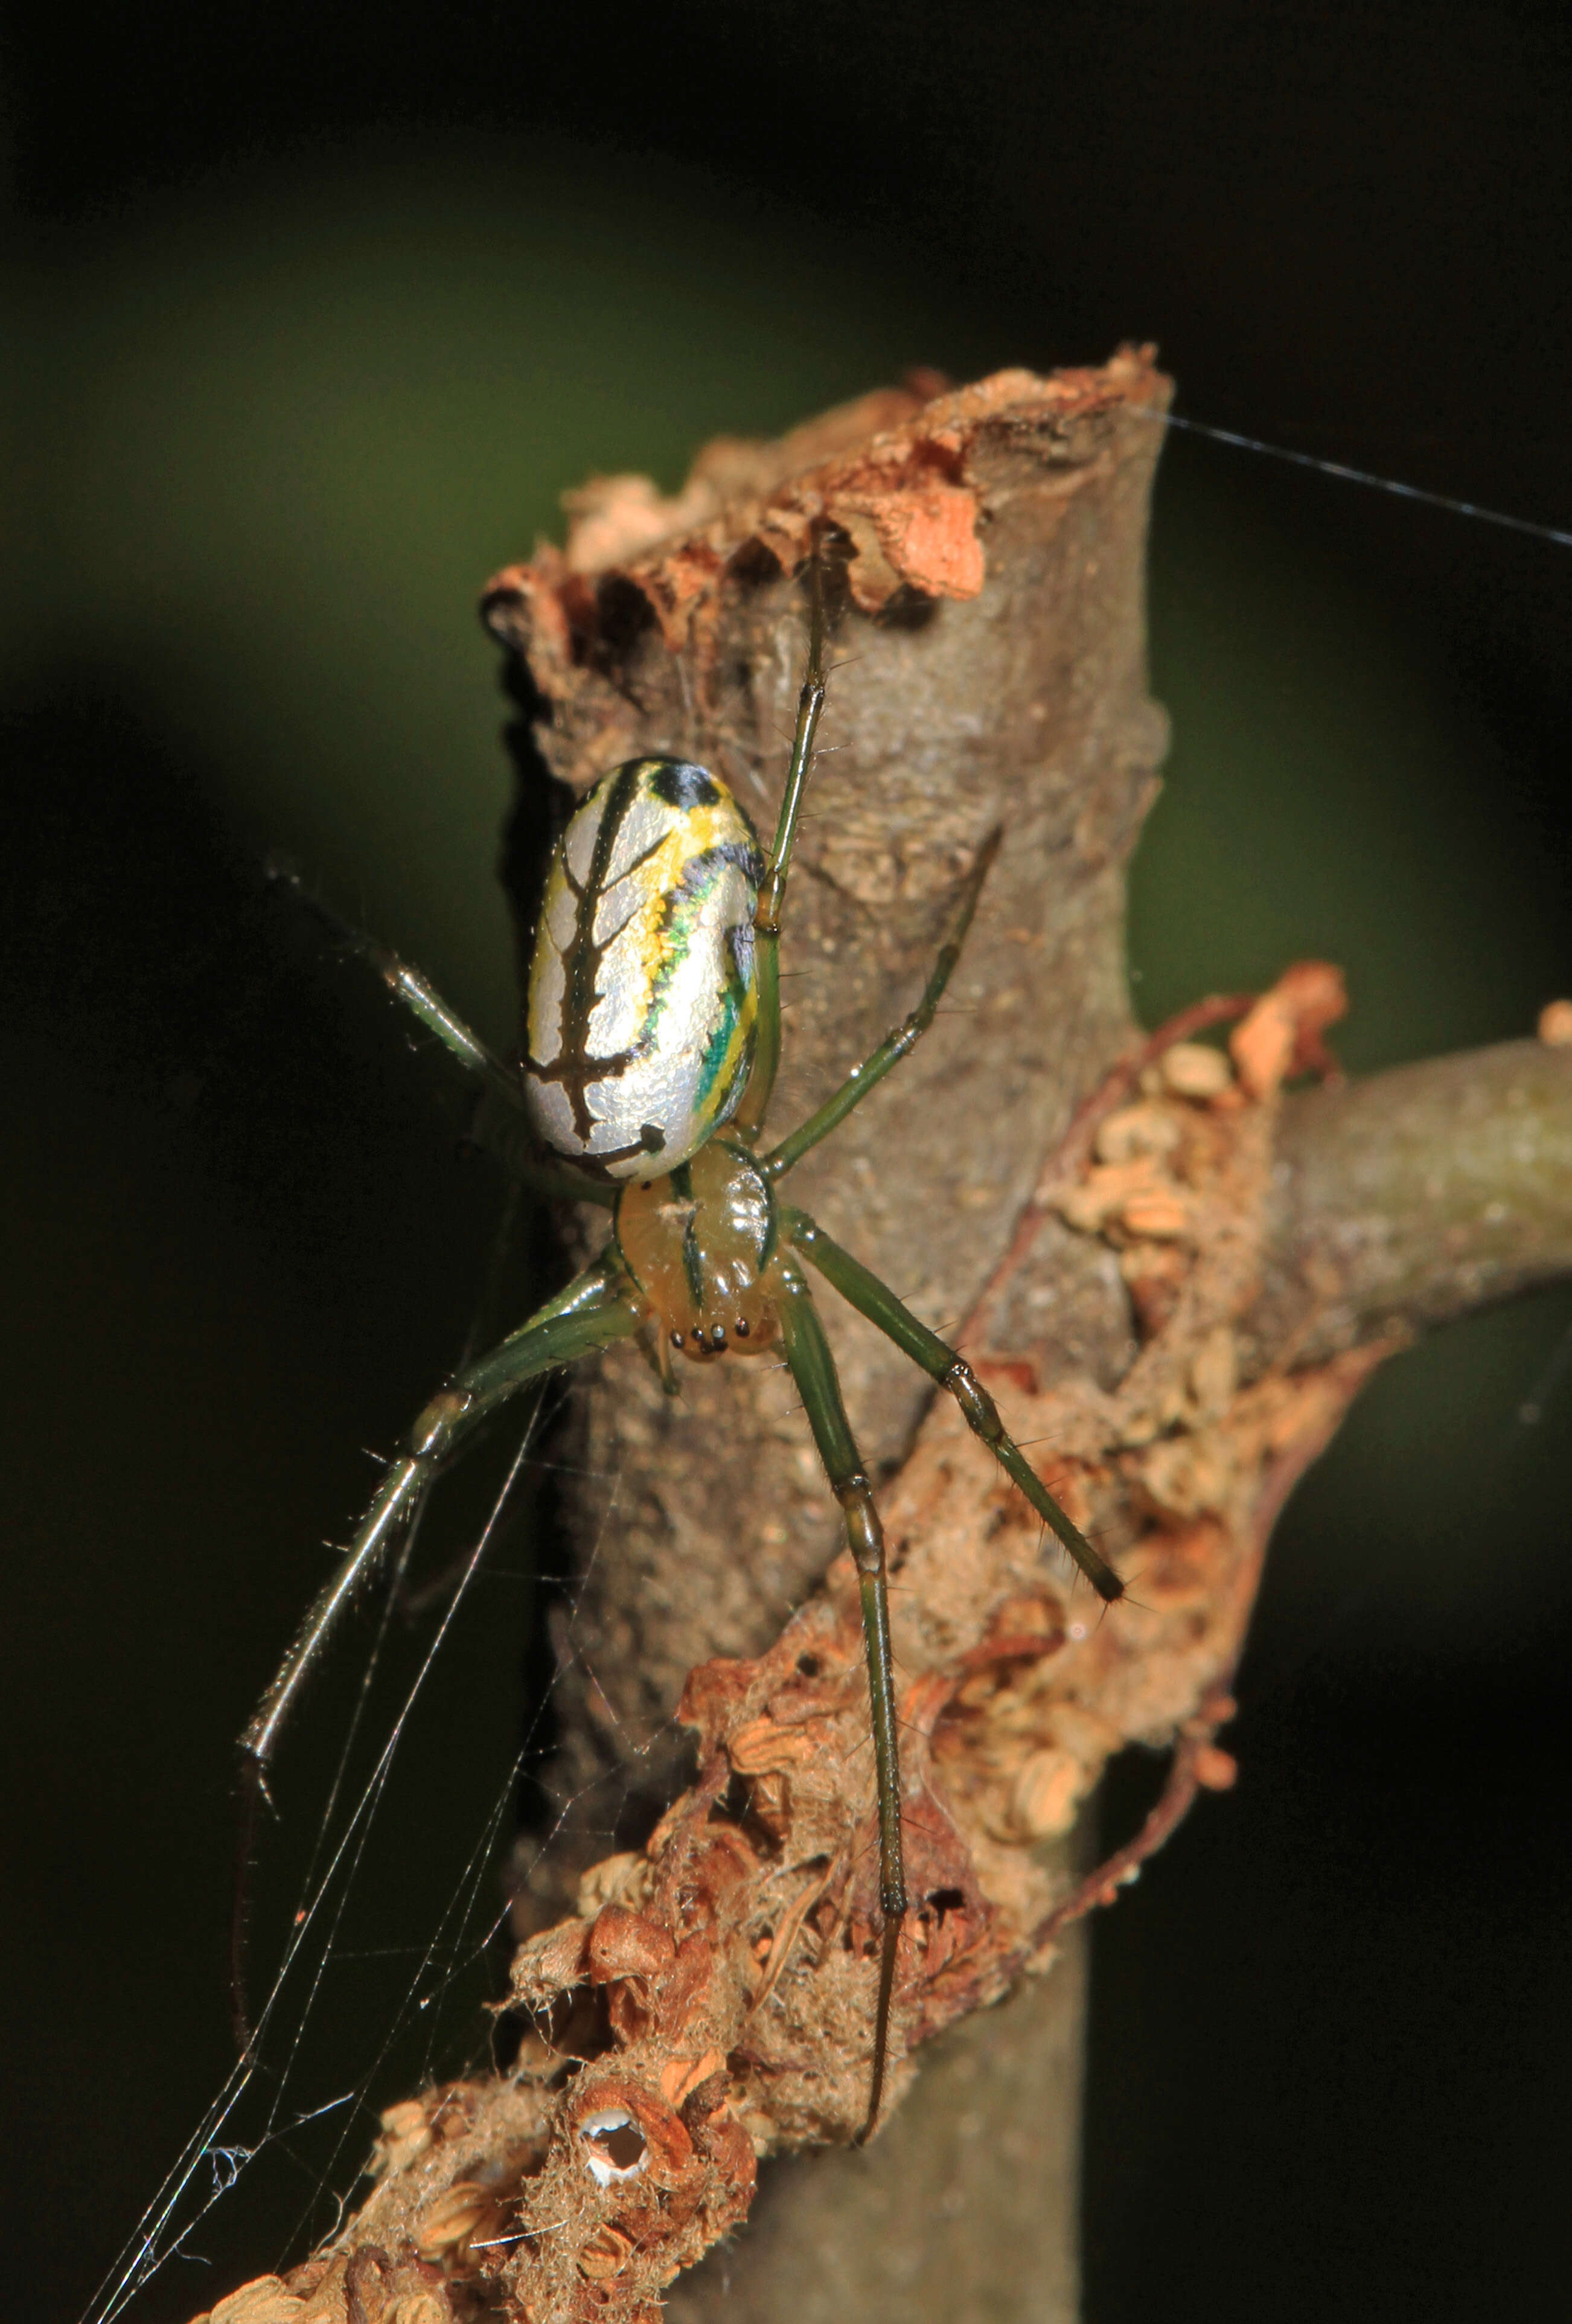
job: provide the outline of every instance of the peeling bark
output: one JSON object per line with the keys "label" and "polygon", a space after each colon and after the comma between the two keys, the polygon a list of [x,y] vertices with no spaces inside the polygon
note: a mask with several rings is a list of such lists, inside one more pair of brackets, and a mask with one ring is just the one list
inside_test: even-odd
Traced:
{"label": "peeling bark", "polygon": [[[435,2324],[477,2314],[650,2323],[668,2289],[674,2316],[799,2319],[898,2297],[905,2316],[1073,2316],[1080,1917],[1115,1893],[1201,1788],[1232,1779],[1218,1734],[1273,1521],[1373,1366],[1414,1329],[1572,1268],[1572,1050],[1529,1043],[1284,1097],[1285,1079],[1330,1068],[1321,1035],[1343,1007],[1337,972],[1302,963],[1266,995],[1208,1002],[1145,1042],[1128,1024],[1122,967],[1123,866],[1154,790],[1163,724],[1145,693],[1140,573],[1145,504],[1167,383],[1129,353],[1099,373],[1001,376],[951,397],[874,399],[770,447],[712,447],[675,503],[624,478],[582,495],[570,542],[493,583],[487,618],[531,669],[547,761],[574,790],[634,750],[675,749],[720,766],[769,826],[802,650],[795,567],[815,522],[833,522],[852,549],[825,740],[784,941],[796,991],[777,1119],[800,1116],[909,1006],[961,871],[996,821],[1007,834],[944,1019],[792,1185],[809,1208],[966,1350],[1059,1495],[1139,1587],[1100,1623],[950,1404],[855,1318],[828,1317],[891,1543],[915,1909],[903,1940],[892,2046],[891,2107],[931,2040],[939,2059],[869,2153],[777,2163],[742,2241],[761,2157],[848,2140],[864,2106],[878,1917],[857,1596],[803,1424],[776,1372],[715,1366],[668,1406],[629,1352],[608,1359],[580,1404],[578,1467],[619,1480],[611,1508],[585,1489],[568,1517],[599,1552],[574,1625],[561,1798],[593,1801],[526,1883],[514,1993],[538,2026],[508,2082],[452,2086],[390,2112],[371,2196],[328,2251],[219,2305],[219,2324]],[[1132,1848],[1078,1878],[1079,1813],[1108,1757],[1133,1738],[1173,1748],[1168,1791]],[[590,1827],[638,1774],[660,1821],[607,1860]],[[597,2123],[621,2117],[628,2176],[593,2170]],[[699,1764],[686,1791],[669,1722],[678,1701]],[[1228,1052],[1195,1038],[1230,1022]]]}

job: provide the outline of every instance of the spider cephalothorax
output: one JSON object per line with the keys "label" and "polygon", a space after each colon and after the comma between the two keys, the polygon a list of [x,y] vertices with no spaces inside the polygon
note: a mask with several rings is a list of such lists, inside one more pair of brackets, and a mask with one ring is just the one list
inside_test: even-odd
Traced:
{"label": "spider cephalothorax", "polygon": [[619,1191],[614,1230],[618,1248],[655,1321],[664,1369],[666,1349],[702,1360],[727,1352],[758,1353],[778,1336],[771,1274],[780,1240],[779,1212],[768,1180],[748,1148],[724,1137],[712,1139],[691,1159],[662,1177],[630,1181]]}

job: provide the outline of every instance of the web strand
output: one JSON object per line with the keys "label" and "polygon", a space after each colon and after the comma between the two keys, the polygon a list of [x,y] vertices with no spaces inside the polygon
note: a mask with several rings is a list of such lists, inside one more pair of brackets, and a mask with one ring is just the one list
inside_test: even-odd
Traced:
{"label": "web strand", "polygon": [[[386,1609],[370,1644],[316,1833],[284,1951],[258,2014],[254,2052],[233,2067],[94,2297],[84,2324],[113,2324],[171,2260],[197,2258],[194,2239],[216,2206],[232,2197],[265,2154],[288,2156],[308,2188],[283,2242],[283,2264],[320,2237],[324,2205],[342,2205],[354,2174],[354,2140],[370,2141],[379,2105],[409,2086],[455,2070],[441,2005],[465,1991],[465,1974],[483,1967],[510,1914],[507,1900],[487,1906],[486,1887],[506,1849],[519,1776],[538,1745],[554,1685],[538,1703],[446,1891],[447,1898],[382,2017],[380,2035],[348,2087],[305,2102],[291,2097],[315,2044],[329,1970],[399,1958],[406,1948],[356,1945],[345,1923],[366,1870],[367,1852],[383,1823],[396,1765],[427,1682],[438,1664],[556,1399],[540,1396],[529,1415],[506,1472],[371,1767],[336,1833],[333,1828],[348,1777],[350,1751],[366,1720],[372,1679],[389,1643]],[[627,1775],[603,1771],[562,1803],[536,1853],[547,1854],[565,1822],[595,1791],[631,1789]],[[336,2116],[339,2122],[325,2150],[308,2158],[298,2146],[299,2134]],[[398,2089],[389,2077],[400,2040],[413,2025],[421,2031],[418,2056],[398,2061]],[[608,1800],[607,1837],[617,1821],[621,1802]]]}
{"label": "web strand", "polygon": [[1281,446],[1255,437],[1170,411],[1148,415],[1155,424],[1385,494],[1561,548],[1572,548],[1572,530],[1495,510],[1482,504],[1319,456]]}

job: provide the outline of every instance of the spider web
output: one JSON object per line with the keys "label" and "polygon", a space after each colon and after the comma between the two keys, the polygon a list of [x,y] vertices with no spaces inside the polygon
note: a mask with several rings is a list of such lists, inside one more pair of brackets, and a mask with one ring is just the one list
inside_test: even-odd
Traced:
{"label": "spider web", "polygon": [[[674,1727],[668,1720],[642,1739],[622,1738],[620,1763],[539,1813],[558,1685],[584,1653],[576,1632],[584,1573],[572,1577],[534,1570],[528,1481],[555,1465],[544,1457],[568,1391],[557,1382],[518,1400],[467,1481],[474,1516],[437,1488],[419,1512],[361,1637],[358,1684],[341,1652],[308,1713],[328,1743],[326,1796],[302,1800],[308,1752],[290,1733],[277,1763],[278,1819],[262,1819],[259,1889],[252,1939],[253,2046],[226,2075],[98,2286],[82,2324],[111,2324],[121,2316],[185,2318],[252,2277],[297,2264],[336,2229],[366,2167],[383,2108],[445,2079],[492,2070],[509,2057],[510,2022],[488,2007],[506,1997],[512,1887],[556,1845],[567,1821],[611,1847],[646,1756]],[[512,1679],[492,1671],[488,1683],[502,1705],[518,1702],[518,1655],[545,1594],[561,1612],[548,1623],[556,1665],[505,1747],[489,1754],[454,1748],[480,1668],[501,1655]],[[495,1599],[522,1591],[532,1610],[499,1618]],[[436,1576],[411,1591],[411,1573],[434,1565]],[[407,1622],[400,1611],[432,1598],[438,1602]]]}

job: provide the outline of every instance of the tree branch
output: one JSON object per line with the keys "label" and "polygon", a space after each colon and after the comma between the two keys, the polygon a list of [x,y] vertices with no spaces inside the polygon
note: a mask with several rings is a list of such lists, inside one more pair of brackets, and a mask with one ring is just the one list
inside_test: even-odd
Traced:
{"label": "tree branch", "polygon": [[1572,1047],[1523,1040],[1403,1066],[1347,1086],[1324,1088],[1290,1100],[1280,1128],[1262,1292],[1246,1323],[1258,1348],[1255,1360],[1316,1360],[1393,1328],[1417,1331],[1565,1277],[1572,1268]]}
{"label": "tree branch", "polygon": [[[1132,1599],[1100,1623],[956,1412],[855,1318],[831,1322],[891,1544],[914,1911],[902,1941],[891,2092],[913,2084],[913,2053],[942,2034],[939,2062],[869,2154],[777,2165],[747,2240],[693,2266],[749,2215],[760,2157],[850,2137],[864,2107],[878,1935],[866,1706],[856,1596],[804,1429],[775,1372],[712,1367],[672,1409],[633,1360],[608,1359],[580,1403],[574,1470],[619,1480],[611,1503],[581,1486],[567,1521],[593,1559],[565,1646],[560,1838],[526,1870],[513,1992],[538,2026],[507,2081],[453,2085],[390,2112],[372,2195],[327,2251],[216,2310],[223,2324],[437,2324],[476,2314],[650,2324],[667,2286],[678,2318],[809,2319],[901,2292],[908,2324],[948,2317],[969,2280],[997,2315],[1072,2316],[1080,2006],[1076,1923],[1232,1764],[1215,1742],[1275,1515],[1372,1368],[1407,1332],[1572,1266],[1572,1055],[1525,1044],[1283,1099],[1284,1078],[1328,1064],[1319,1036],[1343,1005],[1336,972],[1304,963],[1265,995],[1207,1003],[1143,1042],[1123,999],[1123,866],[1154,790],[1163,724],[1145,694],[1140,580],[1145,502],[1167,383],[1129,353],[1100,373],[1002,376],[936,402],[877,398],[769,447],[712,446],[676,503],[622,478],[582,495],[568,547],[498,577],[488,618],[529,672],[539,749],[574,790],[633,751],[672,748],[720,766],[768,825],[802,651],[795,570],[816,523],[839,527],[853,552],[825,741],[785,946],[797,982],[779,1117],[795,1119],[906,1010],[959,880],[994,823],[1008,835],[953,989],[954,1012],[801,1173],[808,1204],[929,1318],[958,1334],[1054,1491],[1135,1582]],[[1109,1755],[1132,1739],[1175,1748],[1168,1794],[1132,1850],[1086,1874],[1080,1812]],[[630,2123],[635,2173],[608,2181],[591,2169],[585,2123],[618,2111]],[[595,1830],[642,1786],[646,1823],[603,1861]],[[1228,1054],[1193,1037],[1232,1021]]]}

